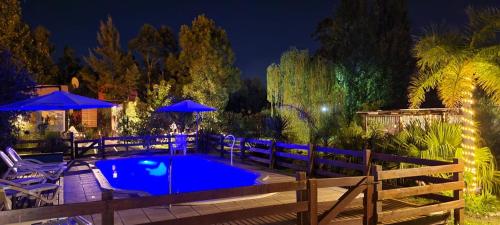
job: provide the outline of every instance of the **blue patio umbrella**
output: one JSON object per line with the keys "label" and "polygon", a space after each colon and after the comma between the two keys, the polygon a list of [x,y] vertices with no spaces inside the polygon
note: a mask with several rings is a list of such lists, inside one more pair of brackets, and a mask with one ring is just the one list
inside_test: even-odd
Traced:
{"label": "blue patio umbrella", "polygon": [[196,143],[198,147],[198,123],[199,113],[202,112],[216,111],[216,109],[193,101],[191,100],[185,100],[168,106],[164,106],[157,109],[156,112],[171,112],[196,113]]}
{"label": "blue patio umbrella", "polygon": [[49,94],[20,101],[0,106],[0,111],[40,111],[63,110],[79,110],[83,109],[106,108],[110,108],[116,105],[108,102],[86,97],[62,91],[56,91]]}

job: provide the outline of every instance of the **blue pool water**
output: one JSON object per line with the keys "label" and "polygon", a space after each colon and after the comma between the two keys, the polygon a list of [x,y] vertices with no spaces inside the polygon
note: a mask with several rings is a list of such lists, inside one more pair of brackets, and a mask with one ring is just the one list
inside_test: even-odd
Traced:
{"label": "blue pool water", "polygon": [[[183,193],[188,192],[245,186],[255,185],[260,174],[235,167],[219,162],[210,160],[200,156],[193,155],[189,156],[172,156],[172,193]],[[151,156],[149,157],[125,158],[121,159],[101,160],[96,162],[96,166],[102,173],[113,188],[128,190],[142,191],[154,195],[169,194],[168,172],[170,156]]]}

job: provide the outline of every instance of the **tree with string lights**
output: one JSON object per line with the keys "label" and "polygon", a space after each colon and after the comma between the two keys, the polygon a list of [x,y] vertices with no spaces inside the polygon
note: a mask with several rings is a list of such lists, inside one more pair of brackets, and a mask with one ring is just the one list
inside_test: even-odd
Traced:
{"label": "tree with string lights", "polygon": [[498,42],[498,31],[500,27],[500,10],[495,8],[480,10],[470,8],[466,10],[469,20],[468,32],[463,33],[441,26],[433,26],[418,41],[413,51],[418,60],[417,65],[420,72],[412,79],[409,89],[409,97],[410,107],[417,108],[424,102],[426,93],[433,89],[437,90],[438,96],[446,107],[456,107],[461,108],[462,116],[462,139],[463,157],[466,169],[466,182],[468,179],[468,189],[476,191],[478,186],[482,188],[483,181],[479,175],[482,169],[481,162],[476,155],[479,136],[477,132],[474,114],[474,95],[476,87],[486,93],[494,104],[500,105],[500,46]]}

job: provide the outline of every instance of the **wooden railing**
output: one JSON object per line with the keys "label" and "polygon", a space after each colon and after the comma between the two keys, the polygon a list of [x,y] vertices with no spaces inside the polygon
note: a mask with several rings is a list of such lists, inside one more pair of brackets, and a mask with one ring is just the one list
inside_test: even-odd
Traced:
{"label": "wooden railing", "polygon": [[[238,138],[236,152],[242,160],[247,160],[273,168],[307,172],[308,176],[320,178],[306,180],[304,172],[297,176],[297,181],[238,188],[172,195],[123,199],[112,199],[112,194],[104,192],[102,201],[45,207],[38,209],[23,209],[0,213],[0,223],[15,222],[56,217],[102,213],[104,221],[113,221],[113,211],[222,198],[286,191],[297,191],[297,202],[275,206],[254,208],[166,221],[150,224],[189,224],[204,221],[214,223],[281,213],[297,212],[297,224],[326,224],[335,219],[360,193],[364,192],[363,203],[364,212],[363,217],[353,218],[354,222],[373,224],[412,219],[416,217],[434,213],[453,210],[455,224],[463,224],[464,202],[462,190],[465,186],[463,179],[463,163],[458,160],[451,162],[413,158],[373,152],[367,149],[361,150],[347,150],[320,146],[291,144],[267,140]],[[85,148],[78,146],[84,141],[76,141],[75,146],[80,152],[95,149],[104,156],[110,152],[107,148],[141,146],[145,149],[152,145],[170,143],[167,136],[152,136],[148,138],[127,137],[86,140],[91,145]],[[321,214],[318,213],[317,188],[338,187],[351,187],[338,201],[331,203],[331,208]],[[431,199],[434,203],[416,207],[384,210],[382,203],[389,200],[407,199],[411,197],[419,197]],[[224,157],[228,152],[228,144],[221,135],[204,136],[206,150],[217,151]],[[380,166],[389,163],[406,164],[398,169],[385,170]],[[321,178],[322,177],[341,177],[339,178]]]}
{"label": "wooden railing", "polygon": [[[80,158],[86,156],[99,156],[103,158],[120,153],[134,150],[168,150],[170,145],[175,142],[175,135],[155,135],[135,136],[103,137],[95,139],[75,140],[72,134],[70,133],[69,138],[61,139],[66,147],[63,152],[64,155],[71,156],[71,159]],[[47,140],[18,140],[15,148],[17,151],[24,152],[37,153],[46,146]],[[195,150],[196,140],[196,135],[190,133],[187,138],[188,149]],[[17,147],[25,144],[36,144],[35,146],[27,147]]]}

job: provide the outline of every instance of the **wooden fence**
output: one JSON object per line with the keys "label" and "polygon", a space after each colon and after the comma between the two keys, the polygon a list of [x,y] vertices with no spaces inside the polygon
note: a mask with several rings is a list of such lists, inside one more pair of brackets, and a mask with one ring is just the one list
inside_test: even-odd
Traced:
{"label": "wooden fence", "polygon": [[[296,202],[292,203],[245,209],[151,223],[147,224],[204,224],[217,223],[284,213],[297,213],[297,224],[325,225],[335,220],[345,209],[349,207],[360,193],[364,193],[362,215],[341,221],[357,224],[373,224],[415,219],[417,217],[445,211],[453,211],[455,224],[463,224],[464,200],[462,191],[465,186],[463,179],[463,163],[458,160],[448,162],[407,157],[372,152],[368,150],[346,150],[320,146],[292,144],[266,140],[237,138],[234,152],[240,159],[264,165],[270,168],[297,171],[297,178],[295,182],[286,182],[218,190],[160,196],[114,199],[111,191],[103,192],[102,201],[68,204],[56,206],[0,212],[0,224],[68,216],[96,214],[102,214],[103,224],[112,224],[114,211],[130,209],[242,196],[279,192],[296,191]],[[168,136],[155,136],[147,138],[139,137],[102,138],[97,140],[87,140],[90,145],[85,148],[77,146],[83,142],[75,141],[78,156],[91,149],[98,149],[103,156],[108,155],[111,148],[141,145],[146,149],[151,145],[170,143]],[[318,189],[327,187],[348,187],[348,191],[337,201],[331,202],[326,211],[319,212]],[[222,157],[227,156],[230,143],[220,135],[208,135],[203,139],[208,150],[218,151]],[[404,200],[412,197],[430,198],[429,204],[406,208],[384,208],[383,203],[390,200]],[[406,165],[395,169],[385,169],[381,166],[389,163]],[[426,185],[419,185],[424,181]]]}
{"label": "wooden fence", "polygon": [[[108,137],[103,137],[95,139],[75,140],[73,135],[70,133],[69,138],[65,138],[61,139],[65,147],[63,151],[63,154],[71,157],[71,159],[79,158],[89,156],[98,156],[102,158],[118,154],[122,154],[125,152],[132,153],[143,150],[154,151],[168,150],[170,145],[175,142],[175,135],[156,135],[134,136]],[[22,152],[37,153],[44,149],[48,142],[47,140],[18,140],[15,147],[16,150]],[[195,149],[196,141],[196,135],[190,133],[187,138],[188,149]],[[27,144],[34,145],[29,147],[21,147]]]}
{"label": "wooden fence", "polygon": [[[415,217],[438,212],[453,210],[456,224],[463,224],[463,214],[464,200],[461,192],[464,187],[463,176],[463,163],[457,160],[453,164],[407,169],[384,171],[377,165],[372,166],[371,171],[373,175],[336,178],[326,178],[306,179],[305,172],[297,172],[296,181],[265,184],[234,188],[168,195],[114,199],[112,190],[103,191],[101,201],[66,204],[62,205],[6,211],[0,212],[0,224],[3,224],[81,215],[101,214],[102,224],[114,224],[114,212],[123,210],[218,199],[290,191],[296,191],[296,202],[280,204],[229,211],[148,223],[143,225],[176,224],[190,224],[194,225],[220,223],[271,215],[296,213],[296,224],[305,225],[325,225],[333,221],[352,204],[360,193],[364,193],[362,201],[363,209],[361,215],[342,219],[342,223],[357,224],[375,224],[395,221],[410,220]],[[454,192],[450,200],[417,207],[383,211],[382,202],[389,199],[421,195],[440,192],[450,190]],[[382,181],[393,179],[438,174],[453,173],[452,181],[445,183],[394,189],[384,189]],[[318,189],[329,187],[349,187],[348,191],[335,202],[326,202],[330,205],[322,212],[318,211]]]}

